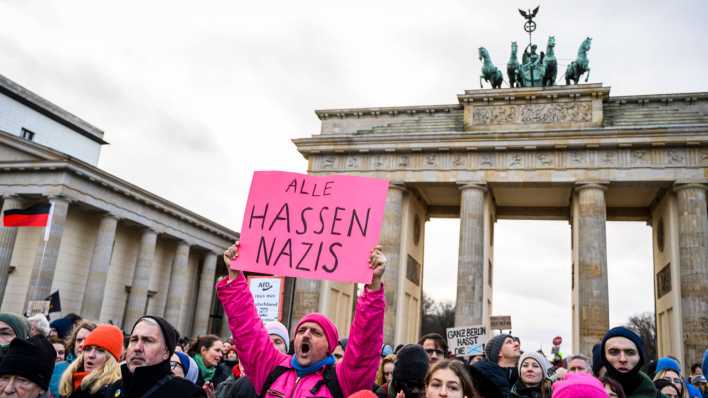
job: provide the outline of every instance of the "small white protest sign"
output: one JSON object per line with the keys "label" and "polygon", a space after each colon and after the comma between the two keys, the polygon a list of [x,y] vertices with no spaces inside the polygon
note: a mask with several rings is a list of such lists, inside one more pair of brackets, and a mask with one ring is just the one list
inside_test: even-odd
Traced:
{"label": "small white protest sign", "polygon": [[248,277],[249,286],[259,317],[264,321],[280,321],[282,313],[282,300],[284,285],[284,278],[280,277]]}
{"label": "small white protest sign", "polygon": [[472,326],[449,328],[446,330],[447,340],[450,352],[455,356],[472,356],[484,354],[484,345],[486,342],[486,328],[482,325]]}

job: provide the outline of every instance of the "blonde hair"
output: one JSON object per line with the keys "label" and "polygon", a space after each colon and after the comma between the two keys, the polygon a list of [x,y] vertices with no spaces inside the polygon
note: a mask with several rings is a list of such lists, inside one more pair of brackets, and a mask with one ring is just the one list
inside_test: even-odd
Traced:
{"label": "blonde hair", "polygon": [[[672,369],[665,369],[658,372],[653,379],[653,381],[656,381],[663,378],[668,377],[666,372],[671,372],[675,374],[676,374],[677,378],[681,379],[682,390],[680,396],[682,398],[689,398],[689,395],[687,386],[685,382],[679,373]],[[673,385],[673,380],[672,383]]]}
{"label": "blonde hair", "polygon": [[376,384],[380,386],[387,382],[386,381],[383,373],[384,371],[384,367],[387,363],[391,363],[395,364],[397,357],[395,354],[389,354],[381,360],[380,366],[378,368],[376,375]]}
{"label": "blonde hair", "polygon": [[[81,383],[80,389],[91,394],[95,394],[103,387],[114,383],[122,378],[119,362],[106,350],[106,360],[102,366],[94,370],[84,377]],[[82,352],[67,368],[61,376],[59,387],[60,396],[70,396],[74,391],[73,374],[83,368],[84,356]]]}

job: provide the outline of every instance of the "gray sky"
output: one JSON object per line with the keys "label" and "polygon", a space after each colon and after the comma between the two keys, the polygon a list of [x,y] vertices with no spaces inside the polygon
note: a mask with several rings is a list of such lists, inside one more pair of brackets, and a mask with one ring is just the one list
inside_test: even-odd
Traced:
{"label": "gray sky", "polygon": [[[0,0],[0,72],[106,131],[107,147],[102,151],[101,168],[234,229],[239,229],[252,171],[267,169],[305,171],[306,163],[289,140],[318,133],[319,123],[312,110],[324,108],[456,103],[456,94],[477,87],[480,66],[476,48],[486,46],[498,67],[507,61],[510,41],[526,42],[517,7],[532,8],[539,2],[415,1],[266,1],[262,2],[106,1]],[[559,63],[568,64],[584,36],[592,36],[591,81],[612,86],[611,95],[698,91],[708,91],[707,8],[704,1],[588,1],[541,2],[536,38],[543,44],[550,33],[556,35]],[[558,222],[499,222],[496,229],[495,312],[512,314],[516,331],[532,349],[542,343],[546,348],[555,333],[570,339],[569,225]],[[649,228],[638,223],[608,224],[611,319],[615,325],[632,313],[652,309]],[[449,236],[457,233],[457,222],[436,219],[427,225],[425,289],[435,298],[450,299],[449,279],[454,279],[457,250]],[[529,293],[522,301],[519,292]]]}

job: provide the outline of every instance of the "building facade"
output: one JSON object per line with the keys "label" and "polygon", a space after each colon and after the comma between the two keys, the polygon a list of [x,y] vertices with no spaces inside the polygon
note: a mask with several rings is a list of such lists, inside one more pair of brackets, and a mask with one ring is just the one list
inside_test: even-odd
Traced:
{"label": "building facade", "polygon": [[227,273],[221,254],[238,237],[237,233],[96,167],[103,139],[103,132],[5,78],[0,78],[0,194],[3,210],[29,207],[33,204],[50,202],[53,206],[47,228],[0,228],[0,312],[24,313],[30,300],[43,300],[53,292],[60,291],[62,313],[52,314],[53,318],[74,312],[87,319],[113,323],[128,330],[136,319],[144,314],[161,315],[174,324],[183,336],[208,333],[227,334],[222,310],[213,293],[217,275]]}
{"label": "building facade", "polygon": [[[385,277],[386,303],[385,342],[395,344],[415,341],[419,332],[425,222],[429,217],[460,218],[460,225],[455,324],[461,326],[489,325],[493,313],[494,223],[499,219],[533,219],[568,220],[572,250],[567,269],[572,282],[573,351],[589,355],[609,327],[608,271],[605,221],[646,221],[653,231],[653,271],[655,283],[645,289],[654,291],[659,355],[676,355],[687,365],[699,361],[708,339],[708,212],[705,192],[708,187],[708,93],[690,93],[610,96],[610,88],[601,84],[575,85],[464,91],[455,104],[322,110],[316,112],[322,127],[319,135],[293,140],[301,154],[308,160],[308,171],[313,174],[342,173],[377,177],[391,180],[381,238],[389,263]],[[353,285],[297,281],[295,311],[296,315],[319,309],[341,317],[354,290]]]}

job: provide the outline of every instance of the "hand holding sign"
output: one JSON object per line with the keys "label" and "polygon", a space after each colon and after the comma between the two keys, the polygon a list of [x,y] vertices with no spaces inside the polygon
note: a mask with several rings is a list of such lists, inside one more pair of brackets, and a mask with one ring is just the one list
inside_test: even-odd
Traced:
{"label": "hand holding sign", "polygon": [[[230,264],[232,260],[238,256],[238,247],[240,242],[236,241],[233,245],[226,250],[223,255],[225,264]],[[228,276],[229,280],[235,279],[240,274],[240,270],[237,270],[227,266],[228,270]]]}
{"label": "hand holding sign", "polygon": [[380,289],[381,285],[381,280],[385,271],[385,266],[387,262],[387,258],[382,254],[382,245],[377,245],[372,251],[369,260],[369,266],[373,269],[373,273],[372,282],[366,286],[370,290],[376,290]]}

